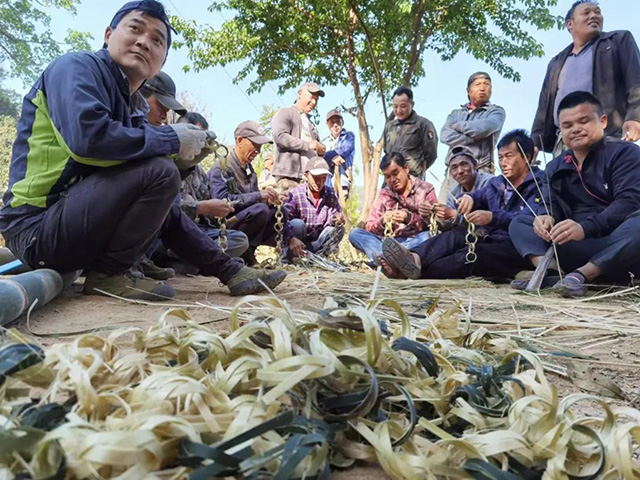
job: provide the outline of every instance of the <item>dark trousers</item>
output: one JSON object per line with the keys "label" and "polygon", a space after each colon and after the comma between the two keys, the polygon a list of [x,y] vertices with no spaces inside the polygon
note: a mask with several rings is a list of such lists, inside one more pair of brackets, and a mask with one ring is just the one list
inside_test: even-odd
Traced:
{"label": "dark trousers", "polygon": [[222,253],[211,239],[204,234],[174,203],[180,188],[180,175],[172,161],[164,157],[156,157],[102,169],[76,184],[63,194],[59,201],[42,213],[40,222],[10,238],[9,246],[18,257],[33,268],[51,268],[61,272],[80,270],[90,270],[112,275],[123,273],[136,263],[150,247],[159,236],[165,245],[187,261],[199,267],[202,274],[216,276],[224,283],[243,266],[240,261],[231,259]]}
{"label": "dark trousers", "polygon": [[452,279],[465,278],[472,275],[476,276],[498,278],[513,278],[517,272],[528,267],[513,246],[509,237],[501,235],[489,235],[483,238],[479,238],[475,249],[477,257],[476,261],[472,263],[466,263],[466,257],[468,250],[465,240],[467,228],[456,227],[451,230],[441,233],[410,250],[421,257],[422,271],[421,278],[428,279]]}
{"label": "dark trousers", "polygon": [[[604,277],[615,282],[624,282],[629,280],[629,272],[636,276],[640,276],[640,215],[636,215],[627,219],[608,235],[600,238],[593,238],[585,239],[579,242],[572,241],[564,245],[558,245],[556,249],[560,263],[560,267],[567,272],[573,271],[589,262],[599,267],[603,272]],[[538,256],[543,255],[548,250],[550,243],[537,236],[533,230],[533,217],[526,215],[520,215],[511,223],[509,231],[514,244],[521,257],[525,258],[530,255]]]}
{"label": "dark trousers", "polygon": [[[276,243],[276,233],[274,228],[276,221],[276,207],[271,207],[265,203],[256,203],[233,214],[236,220],[235,222],[230,224],[228,228],[243,232],[248,238],[250,247],[255,248],[260,245],[265,245],[274,247]],[[283,225],[286,220],[283,216]],[[283,207],[283,214],[285,213]]]}

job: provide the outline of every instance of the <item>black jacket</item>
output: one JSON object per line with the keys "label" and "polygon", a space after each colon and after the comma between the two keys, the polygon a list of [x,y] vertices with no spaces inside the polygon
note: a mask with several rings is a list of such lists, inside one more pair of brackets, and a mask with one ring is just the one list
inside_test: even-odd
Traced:
{"label": "black jacket", "polygon": [[[627,31],[603,32],[595,41],[593,48],[593,94],[599,99],[608,118],[608,125],[605,133],[610,136],[621,137],[622,124],[628,120],[640,121],[640,51],[631,33]],[[558,88],[558,79],[563,66],[573,48],[572,43],[550,61],[540,95],[538,107],[532,129],[532,136],[536,145],[542,150],[552,153],[557,137],[557,129],[554,122],[554,103]]]}
{"label": "black jacket", "polygon": [[[581,170],[582,182],[594,200],[595,209],[594,214],[579,222],[585,231],[585,238],[598,238],[608,235],[630,216],[640,213],[640,146],[608,136],[593,145],[583,163]],[[574,206],[569,204],[563,197],[562,184],[565,176],[578,175],[574,162],[576,161],[573,151],[568,151],[551,161],[545,170],[543,192],[546,203],[556,221],[573,218]],[[546,214],[544,205],[538,204],[537,214]]]}

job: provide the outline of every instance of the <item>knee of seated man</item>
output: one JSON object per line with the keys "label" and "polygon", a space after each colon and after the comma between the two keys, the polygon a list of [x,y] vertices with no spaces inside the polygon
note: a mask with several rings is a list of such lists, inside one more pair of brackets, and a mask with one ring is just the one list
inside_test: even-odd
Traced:
{"label": "knee of seated man", "polygon": [[148,160],[148,166],[154,174],[158,175],[158,178],[166,179],[167,185],[176,188],[176,195],[179,191],[181,184],[181,175],[179,170],[173,160],[165,156],[160,156],[156,157],[153,157]]}

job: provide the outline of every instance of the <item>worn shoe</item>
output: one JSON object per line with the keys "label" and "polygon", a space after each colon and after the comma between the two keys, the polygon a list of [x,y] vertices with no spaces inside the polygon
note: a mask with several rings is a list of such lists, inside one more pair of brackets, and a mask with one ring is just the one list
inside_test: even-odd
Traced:
{"label": "worn shoe", "polygon": [[157,280],[167,280],[175,277],[175,273],[174,269],[170,268],[163,268],[158,266],[149,258],[145,256],[139,261],[138,268],[142,274],[146,277]]}
{"label": "worn shoe", "polygon": [[[560,281],[560,277],[556,275],[546,275],[541,284],[540,289],[548,289],[553,287]],[[518,279],[514,280],[510,283],[511,288],[518,290],[524,291],[526,288],[531,278]]]}
{"label": "worn shoe", "polygon": [[106,295],[100,291],[130,299],[134,299],[154,301],[161,301],[167,298],[171,298],[175,296],[175,291],[172,286],[146,278],[140,278],[136,277],[130,272],[118,275],[111,275],[90,271],[86,277],[84,285],[83,292],[88,295]]}
{"label": "worn shoe", "polygon": [[587,292],[586,278],[578,271],[574,271],[564,276],[563,281],[558,280],[558,282],[553,285],[553,289],[557,291],[566,297],[572,298],[585,296]]}
{"label": "worn shoe", "polygon": [[403,274],[407,279],[419,279],[421,275],[421,266],[417,264],[411,251],[392,238],[385,238],[382,244],[382,252],[384,260],[389,264],[389,266]]}
{"label": "worn shoe", "polygon": [[273,271],[255,269],[243,266],[227,283],[231,296],[243,296],[263,292],[268,289],[273,289],[279,285],[286,278],[287,274],[284,270],[271,270]]}
{"label": "worn shoe", "polygon": [[325,256],[329,255],[338,251],[341,242],[344,236],[345,232],[344,226],[340,225],[334,228],[322,246],[316,254]]}

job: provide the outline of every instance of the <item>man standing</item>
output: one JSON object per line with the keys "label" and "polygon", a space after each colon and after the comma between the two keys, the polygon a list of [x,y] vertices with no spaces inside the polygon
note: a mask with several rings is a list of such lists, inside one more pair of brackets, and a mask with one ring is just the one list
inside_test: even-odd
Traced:
{"label": "man standing", "polygon": [[457,226],[413,248],[408,248],[390,237],[383,242],[383,273],[396,277],[398,272],[407,278],[426,278],[433,279],[464,278],[471,275],[490,277],[511,278],[526,266],[511,243],[508,232],[511,221],[535,206],[540,199],[538,184],[542,182],[542,172],[530,163],[537,157],[532,139],[522,130],[515,130],[506,134],[498,144],[499,163],[503,174],[490,180],[483,188],[462,196],[458,205],[459,214],[466,216],[466,220],[476,226],[475,254],[469,252],[467,227]]}
{"label": "man standing", "polygon": [[[382,241],[385,236],[391,236],[408,248],[412,248],[428,240],[430,236],[428,225],[431,209],[437,202],[434,186],[410,174],[408,162],[402,154],[394,152],[383,157],[380,167],[385,179],[386,184],[379,192],[377,197],[372,206],[366,225],[366,229],[356,228],[350,231],[349,239],[353,246],[367,255],[370,266],[378,265],[379,257],[382,252]],[[421,207],[430,213],[424,218],[420,213]]]}
{"label": "man standing", "polygon": [[[353,133],[348,131],[344,128],[344,120],[342,114],[336,109],[331,109],[327,115],[327,127],[330,133],[328,140],[329,150],[325,153],[324,158],[329,164],[332,174],[326,179],[333,187],[336,182],[343,191],[348,196],[352,180],[352,171],[355,148],[355,137]],[[334,175],[337,166],[339,170],[339,178],[334,181]]]}
{"label": "man standing", "polygon": [[276,246],[276,233],[274,228],[276,221],[276,206],[279,202],[279,196],[275,189],[269,187],[261,190],[258,186],[258,179],[251,163],[259,154],[264,144],[273,143],[271,139],[265,136],[259,124],[253,121],[246,121],[239,124],[234,133],[236,145],[224,162],[217,162],[207,174],[209,187],[213,196],[218,199],[232,202],[235,210],[228,222],[229,226],[245,234],[249,241],[249,248],[243,257],[248,265],[256,264],[255,249],[260,245]]}
{"label": "man standing", "polygon": [[605,134],[633,142],[640,140],[640,51],[630,31],[603,32],[603,16],[596,1],[579,0],[572,5],[565,18],[565,24],[574,42],[553,58],[549,64],[540,95],[538,107],[532,129],[532,135],[539,149],[559,155],[564,150],[559,131],[558,106],[565,96],[576,91],[590,92],[599,100],[608,119]]}
{"label": "man standing", "polygon": [[439,204],[436,208],[439,218],[443,220],[442,227],[449,227],[454,224],[460,224],[464,223],[464,219],[457,211],[457,199],[462,195],[466,193],[472,193],[482,188],[494,177],[490,174],[485,172],[479,172],[477,169],[477,162],[471,149],[465,146],[458,146],[453,148],[450,153],[448,170],[455,183],[455,185],[446,198],[446,204]]}
{"label": "man standing", "polygon": [[451,112],[441,130],[441,142],[451,147],[444,162],[447,167],[447,177],[442,187],[439,198],[441,202],[445,204],[448,193],[455,184],[453,180],[449,167],[454,147],[464,146],[471,150],[477,162],[476,170],[493,175],[495,170],[493,157],[496,144],[498,140],[506,117],[505,110],[501,107],[490,102],[492,91],[491,77],[485,72],[476,72],[469,77],[467,84],[467,92],[468,102]]}
{"label": "man standing", "polygon": [[168,125],[168,115],[171,110],[180,115],[184,115],[188,112],[176,98],[176,87],[174,82],[169,75],[161,71],[154,77],[146,81],[144,85],[140,88],[140,92],[147,102],[149,110],[147,114],[147,120],[152,126]]}
{"label": "man standing", "polygon": [[[599,101],[589,92],[573,92],[565,97],[559,104],[559,118],[562,140],[569,148],[567,152],[551,161],[545,171],[545,184],[543,191],[546,206],[539,204],[536,210],[537,217],[521,216],[511,224],[510,234],[516,249],[532,266],[537,266],[553,241],[555,244],[560,265],[554,267],[569,272],[561,282],[558,278],[546,278],[542,286],[559,288],[566,296],[581,296],[586,293],[587,285],[602,275],[615,282],[627,282],[630,274],[640,276],[640,160],[640,147],[632,143],[605,136],[608,120]],[[523,289],[524,285],[512,285]]]}
{"label": "man standing", "polygon": [[170,155],[176,155],[185,165],[202,155],[206,139],[206,133],[189,123],[156,127],[148,125],[144,113],[131,107],[144,82],[157,74],[164,63],[171,43],[171,26],[163,6],[155,0],[127,2],[116,14],[105,32],[103,49],[96,53],[82,52],[65,54],[50,64],[26,96],[13,149],[9,185],[0,214],[0,231],[14,254],[32,268],[51,268],[61,272],[88,270],[83,290],[87,294],[107,293],[132,298],[155,300],[175,295],[172,287],[133,275],[130,270],[158,238],[185,261],[197,266],[203,275],[215,276],[228,286],[232,295],[242,295],[265,290],[264,284],[274,286],[282,282],[287,273],[266,274],[244,266],[241,261],[229,258],[174,204],[180,188],[180,174]]}
{"label": "man standing", "polygon": [[275,114],[272,120],[272,130],[276,148],[275,153],[274,166],[272,174],[277,179],[277,189],[281,194],[285,194],[295,187],[302,181],[304,174],[304,162],[312,157],[325,155],[326,147],[320,142],[317,128],[310,120],[309,115],[316,107],[320,96],[324,98],[325,92],[315,83],[309,82],[300,86],[295,104],[291,107],[287,107],[280,110]]}
{"label": "man standing", "polygon": [[413,91],[407,87],[399,87],[394,92],[392,97],[394,118],[386,123],[384,130],[384,151],[386,155],[396,152],[401,154],[406,160],[409,170],[409,174],[420,179],[424,179],[425,172],[435,161],[437,157],[437,147],[438,137],[433,123],[429,120],[418,115],[414,109]]}
{"label": "man standing", "polygon": [[327,254],[332,253],[337,249],[344,234],[343,219],[341,207],[334,191],[325,181],[330,173],[326,161],[320,157],[313,157],[305,163],[305,182],[292,190],[284,205],[288,220],[286,228],[289,239],[288,260],[304,255],[304,250],[314,253],[321,252]]}

